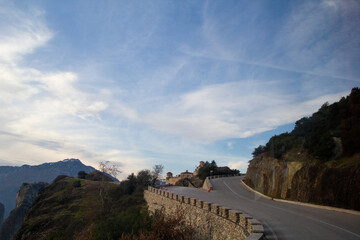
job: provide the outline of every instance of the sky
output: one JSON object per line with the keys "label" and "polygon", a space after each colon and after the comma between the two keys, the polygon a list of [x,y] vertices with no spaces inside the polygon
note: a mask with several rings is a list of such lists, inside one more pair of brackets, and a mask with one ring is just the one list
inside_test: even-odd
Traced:
{"label": "sky", "polygon": [[272,1],[102,1],[81,0],[77,1],[0,0],[0,165],[34,165],[70,158],[78,158],[85,164],[98,167],[100,161],[108,161],[119,166],[121,179],[134,172],[160,164],[164,165],[164,171],[176,174],[186,170],[193,171],[200,161],[215,161],[222,166],[226,165],[245,172],[254,147],[267,142],[270,137],[293,129],[295,121],[316,111],[326,102],[332,103],[349,94],[352,88],[360,86],[360,2],[356,0]]}

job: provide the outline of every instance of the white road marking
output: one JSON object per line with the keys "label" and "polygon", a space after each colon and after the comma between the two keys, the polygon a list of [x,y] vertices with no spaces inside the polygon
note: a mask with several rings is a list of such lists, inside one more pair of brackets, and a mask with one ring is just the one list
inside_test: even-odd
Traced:
{"label": "white road marking", "polygon": [[[289,210],[284,209],[282,208],[276,207],[272,205],[261,202],[258,203],[268,206],[269,207],[270,207],[284,211],[288,213],[294,214],[295,215],[304,217],[312,220],[338,229],[353,235],[357,237],[360,237],[360,235],[343,228],[329,223],[323,221],[318,219],[303,215],[300,214],[296,212]],[[227,188],[233,193],[239,197],[241,198],[245,198],[237,193],[229,187],[225,180],[222,180],[222,181]]]}

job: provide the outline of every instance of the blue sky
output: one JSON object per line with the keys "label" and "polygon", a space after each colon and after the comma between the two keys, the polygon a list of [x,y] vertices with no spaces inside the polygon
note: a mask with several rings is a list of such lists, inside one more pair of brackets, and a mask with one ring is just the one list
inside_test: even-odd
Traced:
{"label": "blue sky", "polygon": [[318,1],[35,1],[0,1],[0,165],[38,164],[72,157],[81,159],[84,163],[97,167],[100,161],[108,160],[119,165],[123,177],[132,172],[158,164],[163,164],[166,171],[177,173],[187,169],[191,172],[199,161],[216,160],[219,165],[227,165],[245,172],[254,147],[265,143],[272,135],[292,130],[295,121],[314,112],[325,102],[333,102],[350,93],[351,88],[360,85],[360,2],[355,0],[343,1],[330,0]]}

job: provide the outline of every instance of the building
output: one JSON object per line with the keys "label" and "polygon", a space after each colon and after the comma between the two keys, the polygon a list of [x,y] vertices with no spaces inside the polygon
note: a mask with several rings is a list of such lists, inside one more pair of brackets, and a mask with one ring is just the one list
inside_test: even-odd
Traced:
{"label": "building", "polygon": [[199,169],[204,166],[204,161],[200,161],[199,166],[197,166],[193,174],[195,176],[197,176]]}
{"label": "building", "polygon": [[186,171],[181,173],[180,176],[181,179],[188,178],[190,178],[194,176],[192,172],[188,172],[188,170],[186,170]]}
{"label": "building", "polygon": [[197,175],[198,171],[204,164],[203,160],[202,162],[201,160],[199,166],[197,166],[194,172],[195,173],[190,172],[187,170],[174,177],[172,172],[168,172],[166,175],[166,184],[169,185],[175,185],[175,183],[181,179],[190,178]]}

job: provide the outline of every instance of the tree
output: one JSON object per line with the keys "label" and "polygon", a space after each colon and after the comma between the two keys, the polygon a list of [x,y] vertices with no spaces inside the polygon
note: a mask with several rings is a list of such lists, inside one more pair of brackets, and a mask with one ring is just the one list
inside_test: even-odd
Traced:
{"label": "tree", "polygon": [[78,174],[78,178],[83,179],[85,179],[87,175],[88,174],[84,171],[79,171]]}
{"label": "tree", "polygon": [[217,168],[217,164],[215,160],[212,160],[211,164],[210,165],[212,170],[216,169]]}
{"label": "tree", "polygon": [[121,171],[119,170],[117,165],[110,165],[110,162],[108,161],[104,161],[106,162],[100,162],[99,167],[99,169],[102,173],[102,178],[100,182],[99,190],[99,194],[102,202],[103,212],[105,213],[107,209],[106,208],[106,201],[107,187],[106,189],[107,184],[105,182],[105,178],[106,174],[114,177],[115,178]]}
{"label": "tree", "polygon": [[99,167],[99,169],[103,174],[107,174],[115,178],[118,177],[116,176],[122,172],[118,169],[118,166],[114,164],[115,165],[110,165],[110,162],[108,161],[104,161],[106,162],[100,162]]}
{"label": "tree", "polygon": [[137,177],[137,183],[143,186],[147,186],[151,180],[152,178],[150,171],[151,170],[145,169],[147,170],[142,170],[138,172]]}
{"label": "tree", "polygon": [[164,166],[160,164],[161,165],[155,165],[153,168],[153,175],[156,179],[157,178],[162,174]]}
{"label": "tree", "polygon": [[163,171],[164,166],[160,164],[159,165],[155,165],[153,166],[152,177],[153,178],[152,181],[152,185],[154,185],[156,181],[162,173]]}
{"label": "tree", "polygon": [[261,145],[260,144],[257,148],[256,147],[252,153],[253,157],[255,157],[265,152],[266,152],[265,146]]}
{"label": "tree", "polygon": [[211,169],[211,165],[207,160],[203,165],[203,166],[199,168],[197,176],[202,180],[205,180],[207,176],[211,175],[210,174],[210,171],[214,169]]}

